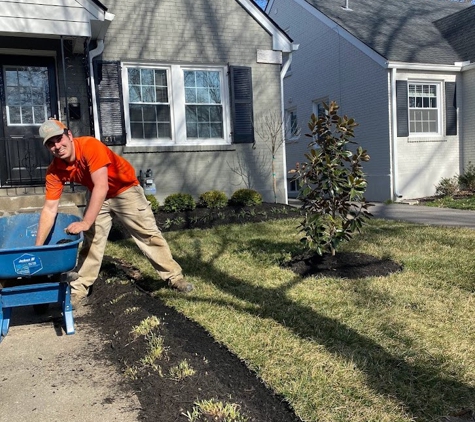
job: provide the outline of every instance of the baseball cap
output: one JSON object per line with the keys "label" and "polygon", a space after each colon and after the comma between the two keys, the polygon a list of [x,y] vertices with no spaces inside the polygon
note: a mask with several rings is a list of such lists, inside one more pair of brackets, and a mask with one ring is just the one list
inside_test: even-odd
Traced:
{"label": "baseball cap", "polygon": [[50,138],[63,134],[67,127],[63,123],[55,119],[51,119],[44,122],[39,129],[39,133],[42,138],[43,136],[43,146]]}

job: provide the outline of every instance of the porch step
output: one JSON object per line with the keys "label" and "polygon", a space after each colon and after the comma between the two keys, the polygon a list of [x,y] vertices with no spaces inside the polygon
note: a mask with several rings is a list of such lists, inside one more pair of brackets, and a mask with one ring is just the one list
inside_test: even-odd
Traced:
{"label": "porch step", "polygon": [[[0,216],[21,213],[31,213],[40,212],[44,203],[44,194],[28,194],[13,196],[0,196]],[[82,216],[86,203],[86,197],[85,192],[76,192],[72,193],[63,193],[60,201],[59,212]]]}

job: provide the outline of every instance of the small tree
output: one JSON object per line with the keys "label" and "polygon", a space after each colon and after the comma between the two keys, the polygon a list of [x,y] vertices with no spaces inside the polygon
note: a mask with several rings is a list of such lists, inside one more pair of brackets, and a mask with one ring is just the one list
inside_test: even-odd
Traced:
{"label": "small tree", "polygon": [[370,205],[363,196],[368,185],[360,163],[368,161],[370,157],[362,147],[358,146],[354,153],[348,148],[350,144],[357,144],[350,139],[354,137],[354,128],[358,125],[352,118],[342,117],[338,115],[339,106],[333,100],[330,105],[324,104],[326,114],[318,118],[313,114],[309,123],[310,134],[305,135],[313,139],[309,144],[309,149],[305,156],[308,161],[299,166],[297,177],[300,186],[298,198],[303,201],[302,207],[305,211],[305,218],[299,226],[306,236],[301,240],[306,243],[308,248],[314,248],[318,254],[322,255],[326,252],[334,256],[337,248],[341,242],[350,240],[355,231],[359,232],[365,220],[372,216],[367,210]]}

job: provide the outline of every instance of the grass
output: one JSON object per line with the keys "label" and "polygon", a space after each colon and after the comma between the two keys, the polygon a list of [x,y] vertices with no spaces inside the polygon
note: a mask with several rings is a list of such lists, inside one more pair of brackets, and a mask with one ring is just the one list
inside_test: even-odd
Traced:
{"label": "grass", "polygon": [[[246,362],[272,389],[285,397],[303,421],[339,421],[343,422],[430,421],[464,408],[475,408],[475,267],[472,262],[475,248],[475,231],[467,229],[430,227],[406,223],[375,220],[341,250],[362,252],[381,258],[390,258],[404,265],[404,271],[389,276],[358,279],[300,277],[278,264],[301,250],[297,218],[263,223],[221,226],[212,229],[169,232],[166,236],[175,258],[181,263],[188,278],[197,288],[184,296],[169,289],[159,289],[154,294],[206,328],[216,340],[224,344]],[[109,243],[107,253],[123,259],[140,268],[144,274],[156,278],[152,267],[130,241]]]}
{"label": "grass", "polygon": [[455,198],[448,196],[437,198],[431,201],[424,201],[423,205],[433,207],[449,208],[465,210],[475,210],[475,195],[462,198]]}

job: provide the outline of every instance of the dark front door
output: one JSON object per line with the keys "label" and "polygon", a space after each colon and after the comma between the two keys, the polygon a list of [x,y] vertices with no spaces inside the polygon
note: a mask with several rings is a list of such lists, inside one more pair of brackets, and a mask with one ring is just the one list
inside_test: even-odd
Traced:
{"label": "dark front door", "polygon": [[46,58],[15,56],[0,56],[0,103],[1,107],[0,124],[0,186],[30,186],[43,183],[46,169],[52,158],[44,147],[38,132],[40,125],[51,116],[57,116],[57,103],[55,67],[55,62],[53,58]]}

